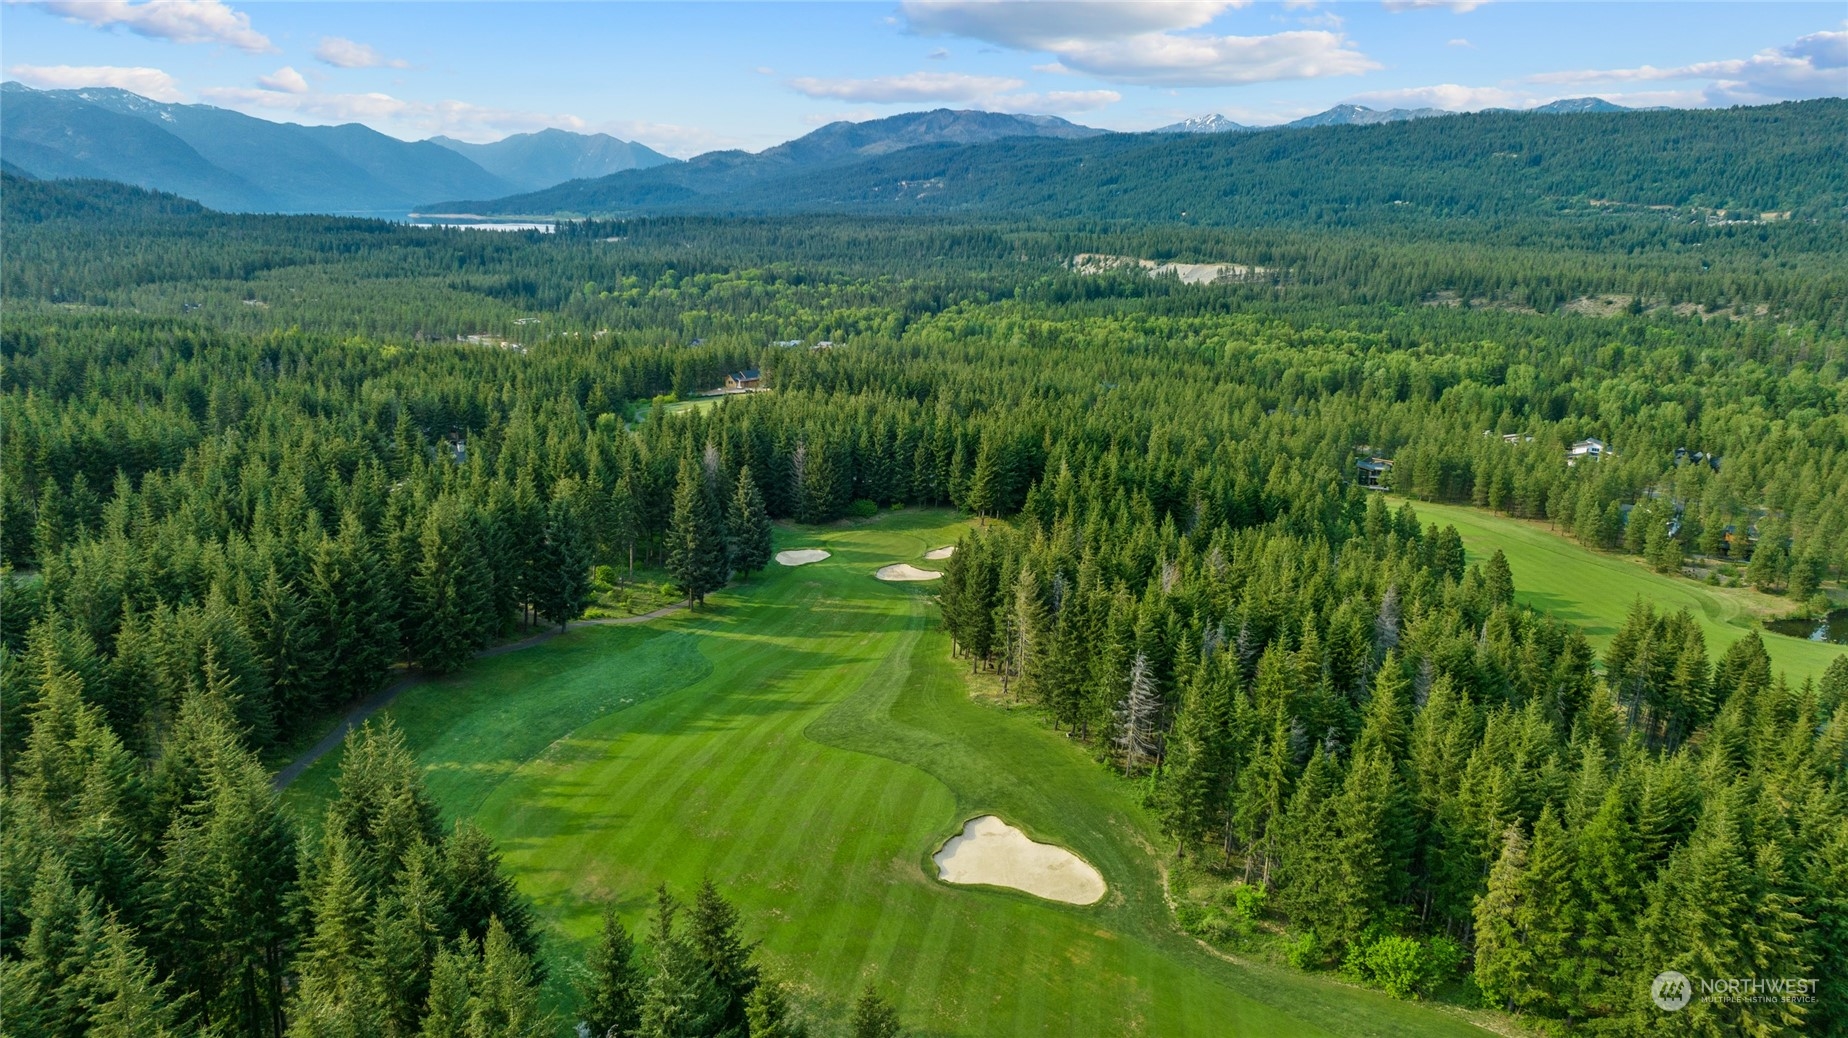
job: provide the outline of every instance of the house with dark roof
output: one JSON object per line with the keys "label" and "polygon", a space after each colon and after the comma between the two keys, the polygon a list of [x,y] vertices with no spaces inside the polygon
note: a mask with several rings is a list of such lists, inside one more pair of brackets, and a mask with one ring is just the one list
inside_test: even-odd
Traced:
{"label": "house with dark roof", "polygon": [[1356,480],[1358,485],[1364,488],[1383,490],[1387,489],[1387,478],[1394,464],[1391,459],[1376,457],[1368,457],[1357,460],[1356,464],[1357,472]]}
{"label": "house with dark roof", "polygon": [[761,373],[759,369],[748,369],[740,371],[736,371],[727,375],[724,388],[729,391],[746,391],[760,388],[761,378]]}

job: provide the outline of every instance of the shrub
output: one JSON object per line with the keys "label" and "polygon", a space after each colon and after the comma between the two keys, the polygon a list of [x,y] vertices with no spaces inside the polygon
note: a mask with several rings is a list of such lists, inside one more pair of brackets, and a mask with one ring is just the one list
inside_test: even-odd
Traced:
{"label": "shrub", "polygon": [[1464,959],[1464,952],[1458,944],[1446,936],[1438,935],[1425,942],[1401,935],[1370,933],[1350,947],[1343,964],[1343,972],[1353,979],[1379,986],[1395,997],[1402,998],[1428,993],[1454,976]]}
{"label": "shrub", "polygon": [[1302,934],[1289,944],[1286,951],[1286,958],[1291,966],[1304,970],[1319,969],[1324,963],[1325,952],[1317,934],[1312,930]]}
{"label": "shrub", "polygon": [[876,503],[870,500],[860,499],[852,502],[848,507],[847,511],[849,515],[855,518],[870,518],[876,515],[879,509]]}
{"label": "shrub", "polygon": [[1414,939],[1397,935],[1383,937],[1366,944],[1357,944],[1350,948],[1344,971],[1376,984],[1395,997],[1405,998],[1420,989],[1425,975],[1425,949]]}

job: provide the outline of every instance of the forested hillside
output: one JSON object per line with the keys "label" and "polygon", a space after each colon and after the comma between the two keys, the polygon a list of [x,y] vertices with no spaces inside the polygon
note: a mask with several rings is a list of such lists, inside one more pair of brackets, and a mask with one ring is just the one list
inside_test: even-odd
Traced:
{"label": "forested hillside", "polygon": [[[980,520],[944,573],[940,613],[968,670],[990,674],[1159,805],[1176,854],[1240,881],[1226,901],[1181,904],[1181,922],[1216,940],[1263,922],[1291,944],[1290,960],[1410,996],[1439,994],[1614,1034],[1662,1033],[1647,982],[1661,968],[1713,976],[1848,976],[1848,657],[1805,681],[1776,673],[1758,635],[1714,652],[1686,617],[1639,609],[1601,658],[1566,618],[1518,607],[1505,563],[1470,565],[1456,532],[1419,521],[1417,500],[1461,501],[1562,526],[1595,550],[1640,551],[1672,573],[1696,550],[1786,596],[1841,595],[1848,562],[1848,363],[1840,240],[1838,166],[1821,157],[1843,107],[1815,104],[1711,115],[1672,150],[1690,164],[1648,184],[1570,117],[1481,116],[1264,137],[1187,139],[1191,168],[1252,146],[1325,169],[1347,139],[1439,150],[1446,125],[1503,142],[1457,169],[1520,168],[1546,190],[1650,204],[1791,209],[1805,218],[1768,224],[1624,223],[1637,247],[1587,265],[1592,215],[1507,225],[1513,238],[1457,249],[1301,201],[1307,230],[1144,229],[1075,223],[665,219],[579,225],[555,235],[438,231],[332,218],[231,217],[115,186],[6,181],[0,553],[11,568],[0,627],[5,695],[4,988],[56,1034],[101,1033],[122,1017],[233,1034],[328,1034],[391,1007],[373,1034],[438,1034],[462,1004],[529,1034],[539,932],[485,837],[439,818],[389,732],[357,742],[322,830],[300,834],[282,816],[255,755],[320,731],[335,708],[382,688],[401,663],[435,673],[466,666],[475,651],[582,613],[595,568],[659,567],[695,602],[763,563],[763,521],[825,523],[902,506],[953,505]],[[1814,1003],[1700,1004],[1672,1022],[1704,1034],[1833,1034],[1848,1026],[1842,988],[1825,980]],[[1224,285],[1073,268],[1078,252],[1256,263],[1276,274]],[[1517,176],[1455,177],[1416,198],[1503,217],[1539,211]],[[656,960],[709,993],[736,959],[680,947],[666,907]],[[667,405],[750,366],[769,390],[670,415]],[[1355,486],[1356,458],[1392,457],[1397,501]],[[1785,120],[1782,150],[1748,158],[1752,120]],[[1620,292],[1630,303],[1590,317],[1560,304]],[[1568,465],[1567,448],[1592,436],[1612,452]],[[747,986],[735,985],[722,1012],[743,1019]],[[737,923],[707,903],[708,930]]]}
{"label": "forested hillside", "polygon": [[1547,113],[1490,112],[1362,126],[1334,126],[1255,134],[1115,135],[1069,141],[1011,138],[966,146],[926,145],[830,169],[777,176],[774,170],[743,179],[688,179],[696,167],[627,172],[594,181],[499,200],[442,203],[441,211],[519,214],[618,214],[666,211],[770,213],[833,212],[1009,214],[1182,225],[1362,227],[1430,232],[1442,221],[1477,222],[1500,233],[1512,222],[1575,218],[1600,234],[1641,209],[1659,218],[1821,220],[1838,230],[1848,186],[1833,151],[1848,130],[1848,101],[1820,100],[1729,110]]}

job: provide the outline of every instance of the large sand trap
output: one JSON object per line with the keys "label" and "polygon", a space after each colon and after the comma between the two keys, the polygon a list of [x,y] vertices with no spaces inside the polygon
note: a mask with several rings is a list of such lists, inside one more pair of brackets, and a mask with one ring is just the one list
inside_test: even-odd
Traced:
{"label": "large sand trap", "polygon": [[942,881],[958,884],[984,884],[1021,890],[1051,900],[1083,905],[1094,904],[1106,894],[1105,881],[1094,867],[1062,847],[1034,842],[1020,831],[992,814],[970,820],[959,835],[950,838],[934,856]]}
{"label": "large sand trap", "polygon": [[886,581],[926,581],[938,579],[943,575],[939,572],[919,569],[908,564],[902,563],[883,567],[874,573],[877,578]]}
{"label": "large sand trap", "polygon": [[927,552],[923,557],[927,560],[941,560],[949,558],[956,552],[956,546],[951,545],[934,549]]}
{"label": "large sand trap", "polygon": [[830,553],[824,550],[816,549],[801,549],[780,551],[775,556],[775,561],[784,566],[798,566],[824,560],[830,557]]}

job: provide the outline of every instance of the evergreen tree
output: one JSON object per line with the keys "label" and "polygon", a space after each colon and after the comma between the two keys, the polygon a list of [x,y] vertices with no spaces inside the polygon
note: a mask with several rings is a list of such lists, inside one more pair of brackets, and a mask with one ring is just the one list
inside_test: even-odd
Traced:
{"label": "evergreen tree", "polygon": [[721,1021],[721,1030],[740,1031],[745,1027],[745,1005],[758,980],[758,970],[752,959],[754,944],[746,944],[738,932],[739,918],[736,909],[722,896],[708,878],[699,887],[689,913],[687,937],[727,1002]]}
{"label": "evergreen tree", "polygon": [[591,546],[585,537],[585,523],[574,492],[556,495],[547,509],[539,553],[540,559],[532,601],[539,616],[562,627],[582,615],[590,600]]}
{"label": "evergreen tree", "polygon": [[746,1017],[750,1038],[807,1038],[808,1031],[789,1005],[784,986],[781,982],[769,977],[760,977],[746,1004]]}
{"label": "evergreen tree", "polygon": [[410,616],[406,639],[412,661],[430,673],[447,673],[463,665],[488,639],[491,616],[481,593],[490,578],[481,548],[459,503],[446,496],[426,513],[419,538],[419,555],[409,594]]}
{"label": "evergreen tree", "polygon": [[481,968],[471,987],[468,1033],[471,1038],[535,1038],[550,1031],[550,1024],[538,1006],[538,987],[530,958],[497,919],[491,919],[484,943]]}
{"label": "evergreen tree", "polygon": [[904,1032],[895,1009],[869,984],[857,1000],[849,1024],[850,1038],[903,1038]]}
{"label": "evergreen tree", "polygon": [[1541,965],[1525,943],[1520,921],[1527,910],[1522,882],[1528,868],[1528,842],[1517,826],[1510,826],[1504,836],[1502,849],[1489,876],[1487,893],[1478,899],[1475,908],[1475,979],[1487,1003],[1512,1011],[1529,988]]}
{"label": "evergreen tree", "polygon": [[530,903],[517,889],[501,865],[500,854],[484,831],[469,821],[461,821],[447,842],[445,873],[450,883],[449,910],[458,931],[474,941],[483,942],[496,922],[517,949],[530,959],[537,956],[539,936]]}
{"label": "evergreen tree", "polygon": [[429,993],[419,1032],[420,1038],[473,1038],[470,1029],[472,989],[478,982],[481,961],[465,946],[441,950],[432,965]]}
{"label": "evergreen tree", "polygon": [[130,928],[113,920],[105,925],[101,952],[91,963],[83,986],[86,991],[85,1016],[89,1038],[167,1038],[177,1032],[167,984],[159,979],[151,962],[135,942]]}
{"label": "evergreen tree", "polygon": [[705,596],[724,584],[726,564],[724,538],[701,468],[691,457],[682,460],[673,501],[672,521],[667,536],[667,567],[676,584],[687,596],[689,605],[702,604]]}
{"label": "evergreen tree", "polygon": [[623,1038],[635,1030],[640,1021],[639,1008],[643,990],[643,978],[634,960],[634,944],[612,905],[605,905],[601,930],[587,955],[577,987],[582,1016],[593,1038]]}
{"label": "evergreen tree", "polygon": [[730,995],[719,987],[692,940],[676,925],[680,907],[663,886],[657,893],[657,902],[650,933],[655,969],[648,982],[640,1010],[639,1038],[707,1038],[725,1033],[723,1024],[731,1003]]}
{"label": "evergreen tree", "polygon": [[728,534],[728,553],[730,568],[735,572],[749,574],[763,569],[772,558],[772,527],[762,494],[753,478],[750,466],[741,468],[730,502],[726,525]]}

